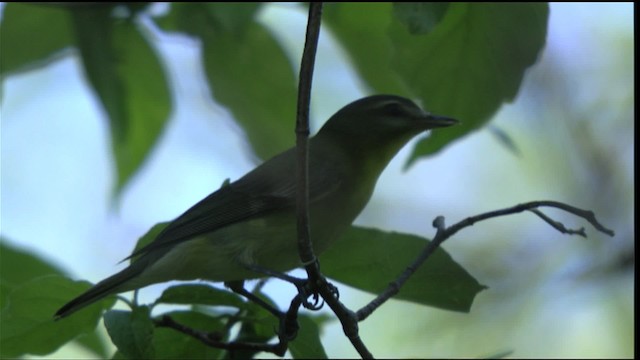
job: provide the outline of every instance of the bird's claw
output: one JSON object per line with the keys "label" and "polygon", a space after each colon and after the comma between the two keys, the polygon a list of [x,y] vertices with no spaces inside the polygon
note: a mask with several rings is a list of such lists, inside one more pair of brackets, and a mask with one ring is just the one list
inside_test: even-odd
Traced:
{"label": "bird's claw", "polygon": [[[319,294],[315,289],[312,289],[308,280],[304,280],[303,282],[295,284],[299,294],[302,301],[302,305],[307,309],[314,311],[321,309],[323,307],[324,303]],[[309,298],[312,298],[312,301],[309,301]]]}
{"label": "bird's claw", "polygon": [[[295,284],[302,300],[302,305],[309,310],[316,311],[320,309],[324,306],[324,299],[321,298],[319,292],[314,288],[310,284],[306,279],[303,283]],[[326,284],[329,288],[329,290],[336,299],[340,298],[339,297],[339,291],[337,287],[332,284],[327,282]],[[312,298],[311,302],[308,298]]]}

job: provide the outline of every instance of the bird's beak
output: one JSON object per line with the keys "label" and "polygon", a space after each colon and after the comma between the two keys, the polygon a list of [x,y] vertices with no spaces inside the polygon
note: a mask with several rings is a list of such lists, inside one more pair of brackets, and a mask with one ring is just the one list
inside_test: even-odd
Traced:
{"label": "bird's beak", "polygon": [[444,116],[434,115],[426,113],[421,119],[420,123],[426,128],[428,129],[446,127],[458,124],[459,122],[458,120]]}

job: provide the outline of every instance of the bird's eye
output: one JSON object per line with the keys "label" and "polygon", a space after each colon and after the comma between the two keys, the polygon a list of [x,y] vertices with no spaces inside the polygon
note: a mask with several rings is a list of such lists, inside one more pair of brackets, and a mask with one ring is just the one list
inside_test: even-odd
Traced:
{"label": "bird's eye", "polygon": [[399,116],[404,114],[405,112],[404,108],[403,107],[400,103],[394,102],[388,104],[384,106],[384,110],[387,114],[395,116]]}

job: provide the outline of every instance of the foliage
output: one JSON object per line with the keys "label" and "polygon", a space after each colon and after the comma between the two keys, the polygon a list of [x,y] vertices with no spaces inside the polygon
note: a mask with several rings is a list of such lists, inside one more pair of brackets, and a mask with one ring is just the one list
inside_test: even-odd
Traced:
{"label": "foliage", "polygon": [[[118,179],[114,194],[116,198],[149,156],[172,114],[172,91],[160,56],[146,18],[167,33],[182,33],[202,42],[202,64],[215,101],[227,107],[246,134],[256,155],[265,159],[292,145],[297,86],[294,68],[277,39],[266,26],[255,19],[263,3],[175,3],[163,16],[151,17],[147,3],[38,5],[7,3],[0,27],[0,79],[47,65],[74,49],[80,58],[86,78],[101,103],[111,131],[111,143]],[[545,42],[548,13],[547,4],[397,3],[338,3],[326,5],[323,23],[344,48],[364,84],[374,93],[392,93],[419,99],[430,110],[460,119],[465,126],[430,137],[417,144],[408,163],[437,152],[449,143],[486,124],[503,103],[514,100],[525,72],[537,59]],[[261,308],[229,292],[203,285],[181,285],[168,288],[153,305],[133,305],[131,311],[109,311],[104,315],[105,325],[118,351],[113,358],[219,358],[221,352],[180,333],[153,326],[153,307],[158,304],[192,304],[191,310],[169,312],[175,320],[227,340],[250,339],[264,344],[274,338],[275,320]],[[70,341],[76,341],[104,358],[107,354],[93,331],[104,309],[113,307],[113,299],[104,300],[66,319],[54,322],[51,314],[61,305],[88,287],[87,282],[72,282],[63,272],[34,255],[11,248],[3,241],[0,289],[2,312],[1,357],[48,354]],[[352,227],[321,260],[323,271],[333,279],[373,293],[385,287],[427,241],[416,236]],[[482,286],[441,248],[405,286],[396,298],[465,313]],[[326,357],[320,338],[324,318],[302,314],[299,336],[289,346],[292,357]],[[242,323],[238,334],[230,332],[231,324]],[[140,243],[153,239],[150,235],[141,238]],[[357,260],[344,254],[359,254]]]}

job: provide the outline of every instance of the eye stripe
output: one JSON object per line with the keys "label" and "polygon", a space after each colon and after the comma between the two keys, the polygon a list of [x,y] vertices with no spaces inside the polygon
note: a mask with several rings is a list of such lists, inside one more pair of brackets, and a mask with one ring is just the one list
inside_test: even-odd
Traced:
{"label": "eye stripe", "polygon": [[394,99],[389,99],[391,100],[384,101],[377,104],[376,103],[376,107],[383,108],[389,106],[393,104],[401,107],[402,105],[400,102]]}

